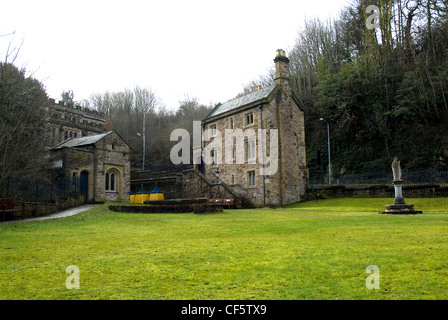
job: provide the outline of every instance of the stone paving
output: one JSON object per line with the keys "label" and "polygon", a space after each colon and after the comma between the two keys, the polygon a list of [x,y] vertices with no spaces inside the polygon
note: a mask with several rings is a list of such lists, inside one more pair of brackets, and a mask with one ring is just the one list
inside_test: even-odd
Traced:
{"label": "stone paving", "polygon": [[41,220],[52,219],[66,217],[75,215],[81,212],[83,212],[98,206],[98,204],[91,204],[89,205],[84,205],[68,209],[52,214],[45,216],[33,218],[17,219],[9,221],[5,221],[5,222],[0,221],[0,225],[2,224],[20,222],[36,221]]}

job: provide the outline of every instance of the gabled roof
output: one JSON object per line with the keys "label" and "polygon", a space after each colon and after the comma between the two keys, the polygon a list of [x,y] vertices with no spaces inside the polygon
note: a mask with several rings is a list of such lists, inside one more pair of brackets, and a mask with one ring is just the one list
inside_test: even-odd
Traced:
{"label": "gabled roof", "polygon": [[272,85],[241,97],[230,100],[222,104],[218,104],[210,113],[205,119],[209,119],[222,114],[238,109],[245,106],[251,105],[266,99],[269,97],[276,87],[276,85]]}
{"label": "gabled roof", "polygon": [[94,144],[108,135],[112,133],[112,131],[110,132],[106,132],[98,134],[86,136],[75,138],[71,138],[62,142],[51,149],[56,150],[64,148],[78,147],[83,146]]}

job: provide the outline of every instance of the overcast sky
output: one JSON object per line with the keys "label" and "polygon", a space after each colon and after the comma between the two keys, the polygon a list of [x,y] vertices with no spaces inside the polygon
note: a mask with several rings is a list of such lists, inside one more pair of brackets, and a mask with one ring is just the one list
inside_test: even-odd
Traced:
{"label": "overcast sky", "polygon": [[[243,85],[263,74],[272,66],[276,51],[280,48],[287,50],[292,47],[305,18],[337,16],[341,8],[352,1],[346,0],[227,0],[223,1],[207,0],[152,0],[140,1],[60,0],[56,1],[42,0],[16,0],[3,2],[1,6],[0,30],[0,60],[4,60],[10,40],[16,46],[23,42],[16,65],[24,66],[46,85],[48,95],[58,100],[63,90],[73,90],[76,100],[87,99],[93,93],[102,93],[106,91],[117,91],[136,86],[151,88],[168,108],[177,108],[178,102],[186,96],[197,97],[201,103],[207,104],[227,101],[242,91]],[[14,32],[14,36],[1,36]]]}

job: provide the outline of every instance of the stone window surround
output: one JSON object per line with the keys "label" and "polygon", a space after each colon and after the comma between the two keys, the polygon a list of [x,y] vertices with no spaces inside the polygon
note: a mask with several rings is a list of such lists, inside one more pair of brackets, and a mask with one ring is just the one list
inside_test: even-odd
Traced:
{"label": "stone window surround", "polygon": [[217,135],[217,124],[215,123],[210,125],[209,124],[210,134],[210,138],[218,136]]}
{"label": "stone window surround", "polygon": [[[123,181],[124,168],[120,165],[108,164],[105,163],[104,166],[104,172],[103,170],[104,176],[104,192],[108,194],[121,194],[122,185]],[[115,175],[115,190],[107,190],[106,187],[106,175],[109,173],[114,173]]]}
{"label": "stone window surround", "polygon": [[108,192],[116,192],[116,187],[117,183],[116,178],[117,180],[116,174],[114,170],[110,170],[106,173],[105,178],[105,191]]}
{"label": "stone window surround", "polygon": [[244,127],[254,126],[254,112],[250,111],[252,112],[245,113],[244,116]]}
{"label": "stone window surround", "polygon": [[[245,163],[250,164],[255,164],[256,160],[256,140],[254,139],[246,139],[245,142]],[[253,146],[250,148],[251,144]],[[251,150],[252,148],[252,152]],[[253,151],[253,155],[252,153]]]}
{"label": "stone window surround", "polygon": [[[252,169],[248,169],[250,170],[246,170],[246,177],[247,183],[246,181],[247,187],[248,189],[253,188],[257,188],[256,183],[257,182],[256,175],[256,170]],[[253,180],[253,184],[251,184],[251,177]]]}
{"label": "stone window surround", "polygon": [[217,163],[218,158],[216,157],[218,157],[218,153],[216,149],[212,149],[211,151],[210,149],[210,157],[212,160],[212,164],[210,165],[212,169],[213,168],[218,167],[218,163]]}
{"label": "stone window surround", "polygon": [[235,126],[235,120],[234,116],[231,116],[229,119],[229,129],[233,130]]}

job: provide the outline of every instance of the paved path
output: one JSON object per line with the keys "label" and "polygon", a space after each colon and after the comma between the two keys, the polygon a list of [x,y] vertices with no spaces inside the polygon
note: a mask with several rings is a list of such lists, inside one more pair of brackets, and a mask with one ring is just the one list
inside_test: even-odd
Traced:
{"label": "paved path", "polygon": [[32,218],[18,219],[4,222],[0,221],[0,224],[4,224],[8,223],[19,222],[36,221],[41,220],[52,219],[71,216],[98,206],[98,204],[92,204],[90,205],[84,205],[68,209],[52,214],[40,217]]}

